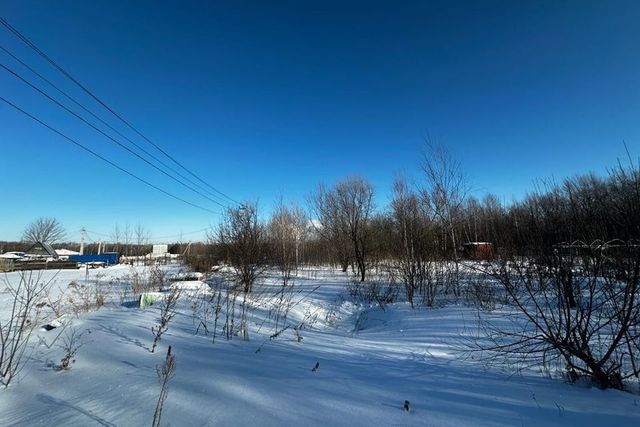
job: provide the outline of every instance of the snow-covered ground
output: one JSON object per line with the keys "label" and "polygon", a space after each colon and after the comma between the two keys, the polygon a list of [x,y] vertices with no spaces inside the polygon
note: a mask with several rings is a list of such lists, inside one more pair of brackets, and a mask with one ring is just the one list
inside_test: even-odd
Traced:
{"label": "snow-covered ground", "polygon": [[[514,375],[507,371],[487,369],[460,347],[461,335],[475,319],[474,309],[462,306],[412,310],[405,302],[365,310],[341,299],[347,279],[340,273],[324,269],[307,269],[295,281],[305,298],[290,311],[290,322],[307,321],[299,343],[292,328],[269,341],[272,330],[265,321],[267,309],[256,309],[251,317],[250,341],[217,339],[213,345],[211,335],[195,334],[191,297],[183,297],[177,314],[155,353],[150,352],[152,338],[151,327],[158,323],[159,307],[143,309],[122,307],[112,294],[110,302],[99,310],[70,317],[71,327],[84,331],[85,344],[68,372],[51,368],[63,357],[61,348],[37,345],[19,378],[0,393],[0,426],[66,425],[149,426],[159,393],[156,368],[163,361],[167,346],[171,345],[178,365],[163,412],[162,424],[176,426],[234,425],[276,426],[380,425],[453,426],[469,425],[514,426],[568,425],[593,426],[635,426],[640,424],[640,395],[567,384],[537,375]],[[89,271],[89,281],[113,282],[132,275],[132,267],[117,266]],[[54,277],[56,292],[62,292],[69,282],[86,280],[85,271],[66,270]],[[38,329],[37,335],[49,343],[57,329],[47,332]],[[1,289],[0,307],[6,306],[8,295]],[[19,273],[9,273],[4,278],[15,283]],[[403,411],[403,401],[410,401],[410,412]],[[182,286],[189,289],[198,283],[182,282]]]}

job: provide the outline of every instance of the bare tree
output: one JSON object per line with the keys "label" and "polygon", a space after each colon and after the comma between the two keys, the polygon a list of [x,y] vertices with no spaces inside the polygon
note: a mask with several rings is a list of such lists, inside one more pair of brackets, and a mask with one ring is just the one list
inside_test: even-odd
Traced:
{"label": "bare tree", "polygon": [[349,178],[336,184],[335,189],[335,193],[337,197],[338,205],[343,213],[342,219],[344,229],[348,234],[353,245],[354,254],[360,276],[360,281],[364,281],[366,277],[367,262],[367,258],[369,251],[369,223],[373,210],[373,186],[363,178]]}
{"label": "bare tree", "polygon": [[347,271],[353,260],[351,244],[349,237],[342,226],[340,209],[331,190],[329,190],[321,183],[315,192],[310,198],[310,206],[315,219],[312,223],[316,233],[328,244],[329,252],[333,254],[337,260],[343,272]]}
{"label": "bare tree", "polygon": [[144,226],[143,224],[139,222],[135,225],[134,232],[136,244],[136,254],[139,256],[143,254],[143,248],[148,242],[150,237],[149,232]]}
{"label": "bare tree", "polygon": [[120,224],[116,224],[111,234],[111,238],[115,246],[114,249],[116,252],[120,252],[120,241],[122,237],[122,231],[119,225]]}
{"label": "bare tree", "polygon": [[65,231],[64,229],[57,219],[48,217],[41,217],[29,224],[25,229],[23,233],[23,240],[27,242],[34,243],[38,241],[51,244],[61,240],[65,237]]}
{"label": "bare tree", "polygon": [[282,285],[278,292],[274,307],[276,323],[275,328],[278,334],[281,317],[286,322],[287,315],[292,304],[293,292],[292,275],[298,270],[299,256],[299,246],[304,234],[306,223],[306,218],[298,208],[288,209],[281,200],[274,211],[268,226],[268,232],[270,243],[270,257],[280,273]]}
{"label": "bare tree", "polygon": [[129,223],[127,223],[124,227],[122,234],[123,238],[124,251],[124,255],[131,255],[131,253],[132,231]]}
{"label": "bare tree", "polygon": [[265,251],[266,241],[266,233],[264,225],[258,220],[258,209],[256,204],[248,203],[236,208],[230,208],[225,211],[225,217],[215,233],[210,233],[209,240],[218,243],[224,251],[227,260],[234,269],[236,281],[241,285],[246,293],[250,293],[256,280],[262,273],[266,267],[266,255]]}
{"label": "bare tree", "polygon": [[363,178],[357,177],[351,177],[338,182],[331,190],[327,190],[321,185],[312,198],[313,208],[321,224],[320,231],[335,241],[338,246],[345,237],[351,244],[351,254],[356,263],[359,276],[361,281],[365,281],[367,266],[367,257],[369,253],[369,231],[370,219],[373,212],[373,186]]}
{"label": "bare tree", "polygon": [[[226,209],[224,217],[216,232],[210,233],[209,237],[210,241],[218,243],[225,255],[227,260],[233,269],[233,278],[243,294],[241,309],[241,325],[244,339],[248,341],[247,298],[253,291],[256,280],[263,274],[267,264],[266,249],[267,243],[265,226],[259,221],[257,204],[247,203],[239,207]],[[233,290],[233,307],[234,311],[237,292]]]}
{"label": "bare tree", "polygon": [[420,197],[409,190],[404,180],[398,178],[394,185],[394,197],[392,201],[392,215],[399,243],[398,253],[400,274],[405,285],[407,299],[413,308],[414,304],[414,296],[416,292],[422,292],[428,305],[432,305],[435,298],[435,288],[428,285],[434,283],[430,279],[429,271],[430,263],[428,257],[434,252],[429,249],[430,235],[430,225],[431,219]]}
{"label": "bare tree", "polygon": [[290,209],[290,213],[292,217],[292,223],[295,239],[295,264],[296,272],[303,260],[304,246],[308,238],[308,228],[309,220],[306,212],[295,203]]}
{"label": "bare tree", "polygon": [[276,207],[268,225],[268,234],[270,242],[270,257],[281,273],[283,284],[286,286],[290,280],[292,273],[296,270],[298,259],[297,253],[299,236],[299,225],[293,211],[286,207],[281,200]]}
{"label": "bare tree", "polygon": [[459,265],[457,227],[463,205],[469,191],[469,187],[460,164],[444,146],[427,141],[427,149],[423,159],[422,169],[426,180],[423,192],[425,198],[434,214],[440,221],[449,236],[451,244],[450,253],[455,264],[456,274],[456,283],[455,292],[459,293]]}

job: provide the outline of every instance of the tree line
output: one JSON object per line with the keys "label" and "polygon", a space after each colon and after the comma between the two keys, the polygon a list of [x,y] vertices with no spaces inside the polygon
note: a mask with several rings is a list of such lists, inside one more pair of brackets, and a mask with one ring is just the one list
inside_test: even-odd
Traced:
{"label": "tree line", "polygon": [[[399,262],[410,276],[430,261],[446,260],[458,264],[462,255],[462,244],[469,242],[490,242],[495,254],[526,254],[560,245],[583,244],[588,245],[597,241],[607,242],[617,239],[626,243],[640,238],[640,179],[638,167],[632,162],[615,165],[605,177],[589,174],[568,178],[561,182],[540,182],[523,200],[506,203],[491,193],[479,198],[470,194],[470,184],[463,173],[460,163],[442,146],[430,146],[422,161],[422,177],[412,184],[403,178],[397,178],[393,185],[393,195],[388,206],[376,206],[374,185],[361,176],[348,177],[330,185],[322,183],[308,196],[306,210],[294,203],[287,207],[281,200],[269,219],[264,220],[256,202],[246,202],[241,206],[227,209],[221,227],[229,228],[229,221],[240,218],[248,229],[257,228],[260,232],[252,232],[256,247],[264,247],[264,260],[275,254],[273,250],[284,238],[293,241],[298,262],[334,264],[344,271],[351,271],[363,282],[368,272],[384,263]],[[215,229],[207,236],[216,258],[224,260],[227,239]]]}

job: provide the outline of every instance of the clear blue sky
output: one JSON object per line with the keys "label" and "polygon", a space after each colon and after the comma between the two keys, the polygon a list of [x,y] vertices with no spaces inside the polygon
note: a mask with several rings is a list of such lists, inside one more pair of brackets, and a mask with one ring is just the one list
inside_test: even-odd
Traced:
{"label": "clear blue sky", "polygon": [[[256,200],[267,210],[279,196],[304,202],[307,194],[321,181],[329,183],[346,175],[360,174],[375,183],[378,205],[386,204],[395,174],[402,173],[419,181],[420,155],[427,132],[458,156],[478,196],[490,190],[507,201],[525,195],[536,178],[561,177],[592,171],[602,174],[624,154],[623,139],[635,157],[640,155],[640,1],[604,1],[334,2],[48,1],[0,1],[0,14],[153,140],[207,180],[238,200]],[[0,239],[18,239],[26,223],[38,216],[56,216],[77,240],[80,226],[108,234],[116,223],[143,223],[157,236],[189,232],[216,222],[218,218],[165,197],[86,154],[3,104],[0,108],[0,169],[2,173]],[[39,96],[0,69],[0,94],[113,160],[166,189],[192,201],[207,204],[205,200],[163,177]],[[87,98],[0,26],[0,43],[89,105]],[[0,61],[41,85],[38,80],[0,51]]]}

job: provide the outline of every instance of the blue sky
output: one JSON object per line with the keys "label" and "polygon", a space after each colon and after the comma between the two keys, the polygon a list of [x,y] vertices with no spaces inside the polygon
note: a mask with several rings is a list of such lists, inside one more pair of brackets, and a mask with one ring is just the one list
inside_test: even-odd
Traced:
{"label": "blue sky", "polygon": [[[203,178],[238,200],[258,200],[267,211],[280,196],[303,203],[315,185],[358,173],[376,186],[378,205],[385,206],[395,175],[403,173],[419,183],[420,157],[426,134],[445,145],[459,158],[477,196],[491,191],[507,201],[524,196],[536,179],[569,176],[590,171],[602,174],[624,154],[623,139],[634,157],[640,156],[640,3],[632,1],[438,2],[284,2],[0,1],[0,14],[140,130]],[[194,231],[216,222],[218,217],[172,200],[91,157],[5,105],[0,105],[0,168],[3,182],[0,215],[0,239],[18,239],[26,223],[39,216],[56,216],[76,240],[81,226],[107,235],[115,225],[143,223],[156,237]],[[218,211],[216,206],[168,180],[56,107],[0,69],[0,94],[105,156],[171,192]],[[0,43],[92,108],[96,105],[1,26]],[[0,51],[0,62],[47,88],[5,54]],[[96,108],[111,124],[117,122]]]}

